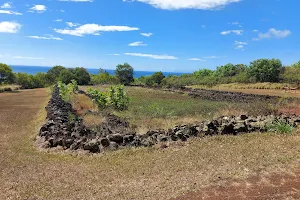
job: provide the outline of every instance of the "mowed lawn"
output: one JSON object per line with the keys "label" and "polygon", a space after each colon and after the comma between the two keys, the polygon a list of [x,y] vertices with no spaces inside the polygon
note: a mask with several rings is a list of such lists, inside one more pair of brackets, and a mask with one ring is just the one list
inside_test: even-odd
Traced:
{"label": "mowed lawn", "polygon": [[199,190],[203,187],[226,184],[226,180],[235,178],[242,179],[253,174],[275,171],[292,171],[300,157],[300,138],[298,134],[288,135],[266,134],[249,134],[238,136],[221,136],[193,139],[185,143],[175,143],[165,150],[158,147],[133,149],[128,149],[97,155],[79,155],[70,153],[41,151],[36,148],[34,139],[37,134],[39,126],[43,123],[46,115],[44,110],[50,95],[48,89],[36,89],[32,90],[20,91],[16,93],[0,93],[0,199],[101,199],[150,199],[161,200],[179,196],[186,192]]}

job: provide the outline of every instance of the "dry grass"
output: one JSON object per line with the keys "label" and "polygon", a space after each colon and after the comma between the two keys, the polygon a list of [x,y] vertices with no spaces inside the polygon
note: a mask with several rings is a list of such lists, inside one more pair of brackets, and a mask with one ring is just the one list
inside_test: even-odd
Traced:
{"label": "dry grass", "polygon": [[44,89],[22,91],[18,93],[6,93],[0,94],[0,153],[0,181],[0,199],[89,199],[128,199],[145,200],[149,199],[162,200],[177,196],[187,191],[200,189],[205,186],[222,184],[226,180],[233,178],[243,178],[255,173],[263,171],[276,171],[293,169],[289,166],[300,158],[300,135],[252,134],[237,136],[221,136],[193,139],[186,143],[172,143],[168,149],[161,149],[157,147],[149,148],[128,149],[89,156],[64,153],[49,153],[37,150],[34,145],[34,139],[38,128],[45,118],[44,108],[50,94]]}
{"label": "dry grass", "polygon": [[[300,98],[300,92],[299,90],[293,91],[286,91],[282,89],[266,89],[268,88],[262,89],[260,89],[252,88],[250,85],[248,90],[248,88],[238,87],[231,87],[226,84],[222,84],[224,85],[216,86],[209,88],[201,86],[190,86],[193,88],[198,88],[214,90],[226,91],[235,92],[240,92],[250,94],[268,95],[272,96],[291,97],[293,97]],[[280,84],[279,82],[278,84]]]}
{"label": "dry grass", "polygon": [[277,90],[281,90],[288,86],[290,87],[294,87],[296,86],[292,84],[280,83],[276,83],[265,82],[261,83],[246,83],[248,84],[238,83],[220,84],[216,86],[210,87],[209,87],[205,85],[200,85],[192,86],[190,87],[196,88],[209,89],[266,89]]}
{"label": "dry grass", "polygon": [[99,115],[93,114],[87,114],[83,116],[83,119],[86,126],[91,127],[97,127],[95,126],[99,125],[105,121],[105,119]]}
{"label": "dry grass", "polygon": [[72,105],[74,109],[77,113],[82,115],[86,113],[88,111],[97,111],[97,107],[90,99],[90,98],[83,94],[76,94],[74,98],[73,100],[72,98]]}
{"label": "dry grass", "polygon": [[[255,103],[256,105],[255,110],[253,103],[243,103],[221,102],[211,101],[192,98],[185,94],[172,93],[167,91],[150,89],[138,87],[125,87],[131,99],[130,105],[128,110],[120,112],[114,111],[115,114],[128,120],[134,129],[139,133],[144,133],[150,129],[157,129],[159,128],[166,129],[174,127],[175,125],[189,123],[197,122],[225,115],[252,114],[255,112],[262,114],[257,112],[265,112],[260,108],[263,107],[263,102]],[[93,87],[103,91],[109,86],[94,86]],[[80,89],[87,90],[88,87],[83,87]]]}
{"label": "dry grass", "polygon": [[18,90],[21,88],[19,85],[0,85],[0,93],[5,92],[9,92],[13,91]]}

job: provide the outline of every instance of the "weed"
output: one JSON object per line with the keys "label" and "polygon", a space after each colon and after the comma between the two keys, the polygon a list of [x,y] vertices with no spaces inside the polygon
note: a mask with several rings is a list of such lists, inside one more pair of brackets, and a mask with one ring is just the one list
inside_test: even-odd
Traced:
{"label": "weed", "polygon": [[267,127],[266,127],[268,131],[273,132],[279,133],[282,134],[291,134],[295,129],[296,128],[292,125],[288,123],[280,121],[276,121],[272,123],[267,125]]}

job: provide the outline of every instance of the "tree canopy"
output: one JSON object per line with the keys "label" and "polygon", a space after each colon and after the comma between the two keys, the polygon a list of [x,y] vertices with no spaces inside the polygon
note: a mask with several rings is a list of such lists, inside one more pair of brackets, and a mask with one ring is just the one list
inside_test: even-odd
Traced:
{"label": "tree canopy", "polygon": [[128,64],[129,63],[124,63],[123,65],[119,64],[116,68],[115,73],[116,76],[119,80],[119,82],[125,85],[128,85],[134,81],[133,72],[134,71],[133,67]]}
{"label": "tree canopy", "polygon": [[280,78],[280,74],[283,69],[283,67],[281,61],[278,59],[259,59],[250,63],[249,69],[248,70],[248,74],[249,78],[253,78],[258,82],[279,82]]}
{"label": "tree canopy", "polygon": [[11,67],[8,66],[8,65],[1,63],[0,64],[0,84],[5,83],[12,83],[14,80],[14,75],[12,71]]}

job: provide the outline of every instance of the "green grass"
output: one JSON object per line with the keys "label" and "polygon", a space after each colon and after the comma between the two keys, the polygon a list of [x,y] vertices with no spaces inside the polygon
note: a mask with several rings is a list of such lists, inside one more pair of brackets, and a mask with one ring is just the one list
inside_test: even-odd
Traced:
{"label": "green grass", "polygon": [[[211,101],[192,98],[185,94],[172,93],[167,91],[136,87],[125,87],[131,100],[129,105],[129,109],[124,111],[116,111],[108,110],[116,115],[126,119],[129,121],[133,128],[137,129],[138,132],[144,132],[150,129],[154,129],[161,128],[166,129],[171,128],[178,124],[193,123],[222,116],[233,115],[248,114],[252,115],[256,114],[261,115],[265,114],[271,110],[265,102],[245,103]],[[93,87],[103,91],[109,86],[94,86]],[[83,90],[87,90],[89,87],[82,87]]]}
{"label": "green grass", "polygon": [[296,128],[292,125],[288,123],[279,121],[277,121],[267,126],[268,131],[273,132],[279,133],[282,134],[289,134],[293,133],[293,132],[295,129]]}

